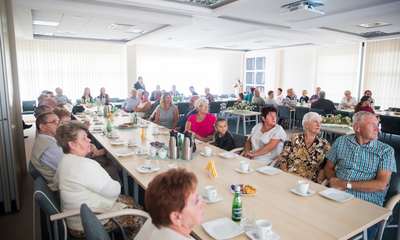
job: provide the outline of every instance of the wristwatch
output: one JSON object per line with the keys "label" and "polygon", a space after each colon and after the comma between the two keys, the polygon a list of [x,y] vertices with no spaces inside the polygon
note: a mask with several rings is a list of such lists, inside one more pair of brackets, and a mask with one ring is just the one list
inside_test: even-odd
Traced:
{"label": "wristwatch", "polygon": [[347,190],[351,190],[352,186],[352,185],[348,179],[348,181],[346,185]]}

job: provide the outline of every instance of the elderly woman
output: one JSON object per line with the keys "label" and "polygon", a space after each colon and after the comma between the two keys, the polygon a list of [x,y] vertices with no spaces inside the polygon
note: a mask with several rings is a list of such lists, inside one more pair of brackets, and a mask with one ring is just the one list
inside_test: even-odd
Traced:
{"label": "elderly woman", "polygon": [[62,124],[66,122],[71,120],[71,113],[65,108],[55,108],[54,110],[53,108],[53,113],[57,115],[60,121],[60,124]]}
{"label": "elderly woman", "polygon": [[253,127],[251,134],[246,143],[244,149],[244,157],[257,161],[266,165],[268,165],[276,159],[282,151],[286,137],[286,133],[281,126],[276,124],[277,112],[277,108],[270,106],[268,106],[263,108],[261,113],[262,117],[262,122]]}
{"label": "elderly woman", "polygon": [[105,99],[104,101],[109,104],[111,101],[110,102],[110,97],[107,93],[106,95],[106,90],[103,86],[100,90],[100,95],[98,97],[102,102],[104,98]]}
{"label": "elderly woman", "polygon": [[309,97],[307,95],[308,91],[307,90],[303,90],[302,93],[302,95],[299,100],[300,104],[303,100],[303,103],[307,103],[309,101]]}
{"label": "elderly woman", "polygon": [[139,99],[143,100],[143,92],[146,90],[140,89],[138,90],[137,91],[137,98],[139,98]]}
{"label": "elderly woman", "polygon": [[203,209],[205,202],[198,194],[196,189],[197,185],[197,179],[194,174],[185,170],[186,169],[172,169],[156,176],[149,184],[145,194],[145,203],[150,217],[143,226],[134,240],[164,239],[165,240],[188,240],[192,239],[190,234],[194,227],[202,223],[204,218],[203,213]]}
{"label": "elderly woman", "polygon": [[210,141],[214,139],[214,123],[217,118],[213,115],[208,113],[208,100],[204,98],[199,98],[195,103],[195,107],[197,111],[197,114],[190,115],[187,121],[185,128],[186,131],[191,131],[195,133],[195,139],[198,139],[204,142]]}
{"label": "elderly woman", "polygon": [[[129,196],[120,195],[121,186],[118,181],[114,181],[102,167],[95,161],[85,157],[91,150],[90,139],[87,138],[88,131],[84,124],[77,121],[71,121],[58,126],[55,137],[58,145],[62,148],[64,155],[61,160],[53,180],[54,184],[60,188],[61,207],[62,211],[68,211],[80,208],[83,203],[86,203],[89,207],[93,207],[105,209],[109,211],[115,211],[128,208],[131,209],[142,209],[142,207]],[[124,216],[122,217],[116,217],[123,227],[128,227],[130,231],[129,239],[133,239],[146,219],[140,217]],[[80,216],[75,216],[67,218],[67,224],[70,234],[75,237],[85,237],[81,221]],[[109,231],[120,228],[115,223],[110,220],[103,220],[102,223],[106,230]]]}
{"label": "elderly woman", "polygon": [[163,126],[170,129],[174,129],[177,125],[179,118],[179,112],[177,106],[174,105],[173,101],[169,92],[164,92],[162,95],[160,102],[160,106],[158,106],[156,110],[155,123]]}
{"label": "elderly woman", "polygon": [[143,100],[141,101],[133,107],[133,109],[138,117],[143,117],[148,108],[151,106],[151,102],[149,100],[149,93],[146,91],[145,90],[142,94]]}
{"label": "elderly woman", "polygon": [[369,96],[363,96],[360,101],[356,106],[354,112],[356,113],[360,111],[366,111],[375,114],[374,110],[370,107],[371,101],[371,97]]}
{"label": "elderly woman", "polygon": [[330,149],[330,145],[327,140],[324,139],[317,136],[321,128],[321,119],[320,115],[314,112],[310,112],[304,115],[302,123],[305,133],[297,134],[293,134],[290,141],[287,142],[282,152],[278,158],[279,162],[278,161],[279,168],[286,172],[292,173],[310,180],[317,183],[321,183],[325,178],[323,169],[326,162],[325,156]]}
{"label": "elderly woman", "polygon": [[342,101],[341,99],[340,106],[343,107],[352,107],[357,105],[357,101],[356,98],[355,98],[351,96],[351,92],[348,90],[347,89],[344,93],[345,97],[343,97]]}
{"label": "elderly woman", "polygon": [[87,102],[91,102],[93,99],[91,95],[90,89],[91,88],[87,87],[84,89],[84,93],[82,97],[81,98],[81,104],[85,104]]}
{"label": "elderly woman", "polygon": [[283,105],[290,107],[288,108],[294,110],[297,103],[297,100],[295,96],[295,94],[293,88],[289,88],[288,90],[287,88],[287,95],[284,99]]}

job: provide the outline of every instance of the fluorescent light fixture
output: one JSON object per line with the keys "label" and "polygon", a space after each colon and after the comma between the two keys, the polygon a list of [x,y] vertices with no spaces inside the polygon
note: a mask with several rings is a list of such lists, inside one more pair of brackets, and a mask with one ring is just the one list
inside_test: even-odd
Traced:
{"label": "fluorescent light fixture", "polygon": [[32,34],[36,35],[49,36],[54,36],[54,33],[42,32],[35,32]]}
{"label": "fluorescent light fixture", "polygon": [[48,26],[52,26],[57,27],[59,24],[59,22],[55,22],[43,21],[33,20],[33,24],[36,25]]}
{"label": "fluorescent light fixture", "polygon": [[127,30],[131,28],[132,28],[136,27],[134,25],[124,24],[114,23],[109,26],[110,29],[121,30]]}
{"label": "fluorescent light fixture", "polygon": [[367,28],[371,28],[385,26],[392,25],[389,23],[383,22],[379,21],[381,22],[367,23],[363,24],[359,24],[356,26]]}
{"label": "fluorescent light fixture", "polygon": [[125,33],[131,33],[138,34],[142,34],[146,32],[147,32],[147,30],[143,30],[131,28],[131,29],[126,30]]}
{"label": "fluorescent light fixture", "polygon": [[359,34],[365,37],[371,37],[381,35],[385,35],[386,33],[379,31],[373,31],[369,32],[362,32]]}
{"label": "fluorescent light fixture", "polygon": [[265,40],[259,40],[254,42],[255,43],[270,43],[275,41]]}

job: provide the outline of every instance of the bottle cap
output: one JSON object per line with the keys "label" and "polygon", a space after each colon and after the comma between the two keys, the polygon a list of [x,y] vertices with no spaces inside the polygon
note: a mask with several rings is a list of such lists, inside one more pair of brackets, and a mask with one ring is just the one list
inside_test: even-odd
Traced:
{"label": "bottle cap", "polygon": [[235,189],[236,192],[240,192],[241,187],[240,186],[236,186]]}

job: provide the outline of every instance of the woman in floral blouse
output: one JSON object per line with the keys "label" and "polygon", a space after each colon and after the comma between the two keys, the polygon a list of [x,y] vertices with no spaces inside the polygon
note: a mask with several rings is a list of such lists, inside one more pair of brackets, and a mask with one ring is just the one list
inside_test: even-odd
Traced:
{"label": "woman in floral blouse", "polygon": [[330,149],[330,145],[327,140],[324,139],[317,136],[321,128],[321,116],[314,112],[305,113],[302,123],[306,133],[292,135],[291,140],[287,142],[282,152],[278,158],[279,162],[278,163],[280,169],[287,172],[312,180],[313,182],[320,183],[325,179],[324,172],[324,166],[326,162],[325,156]]}

